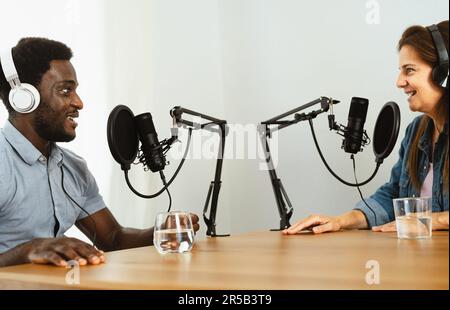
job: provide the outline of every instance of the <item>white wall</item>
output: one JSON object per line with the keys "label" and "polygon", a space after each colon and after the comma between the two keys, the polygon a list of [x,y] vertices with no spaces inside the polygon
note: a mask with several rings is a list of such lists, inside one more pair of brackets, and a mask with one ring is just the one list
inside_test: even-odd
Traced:
{"label": "white wall", "polygon": [[[108,113],[116,104],[127,104],[136,114],[148,111],[152,113],[160,139],[169,137],[170,118],[168,112],[174,106],[178,105],[226,120],[232,124],[255,124],[322,96],[331,96],[342,101],[335,109],[337,121],[345,125],[351,96],[368,97],[370,103],[366,126],[370,136],[379,110],[386,101],[393,100],[400,104],[402,115],[401,136],[407,124],[415,115],[408,110],[404,95],[394,85],[398,71],[396,45],[403,30],[411,24],[430,24],[448,18],[448,2],[444,0],[398,0],[394,1],[330,0],[303,1],[287,0],[106,0],[74,0],[8,1],[0,0],[2,14],[0,49],[14,45],[22,36],[44,36],[65,42],[74,50],[74,62],[85,107],[81,114],[77,140],[67,145],[86,158],[109,207],[123,225],[138,227],[152,226],[155,212],[165,210],[168,198],[164,195],[149,201],[135,197],[127,188],[120,169],[109,154],[105,131]],[[326,172],[315,150],[307,122],[283,130],[279,135],[279,164],[277,170],[294,205],[294,221],[312,212],[336,214],[349,210],[359,199],[356,190],[342,185]],[[217,218],[217,233],[238,232],[277,227],[279,219],[267,171],[258,170],[259,160],[249,159],[228,160],[224,162],[223,181]],[[208,186],[214,175],[215,160],[189,159],[171,189],[175,209],[189,210],[201,214]],[[315,122],[318,139],[331,166],[344,178],[352,180],[350,157],[340,149],[341,138],[328,131],[326,115],[322,115]],[[161,187],[158,177],[135,167],[131,175],[134,184],[144,193],[154,192]],[[362,189],[367,196],[385,181],[396,158],[399,141],[393,154],[386,160],[374,181]],[[371,146],[357,156],[359,180],[369,176],[375,166]],[[367,24],[366,19],[371,9],[366,7],[367,2],[379,4],[380,24]],[[171,157],[171,164],[166,170],[166,177],[171,176],[179,161]],[[204,138],[204,133],[198,132],[193,138],[193,143]],[[0,106],[0,124],[6,119],[5,110]],[[19,14],[24,22],[17,23]]]}
{"label": "white wall", "polygon": [[[127,4],[119,0],[107,2],[106,10],[109,28],[107,32],[109,65],[108,70],[110,107],[120,104],[128,105],[136,114],[151,111],[160,139],[169,138],[171,122],[169,111],[173,106],[181,106],[218,117],[224,117],[224,107],[222,101],[222,83],[217,1],[204,0],[196,1],[132,1]],[[168,199],[165,193],[153,200],[143,200],[134,196],[127,188],[118,165],[114,161],[110,194],[113,213],[120,215],[121,221],[124,225],[144,227],[152,224],[156,212],[167,210]],[[203,206],[209,184],[213,177],[215,161],[188,160],[170,189],[173,197],[173,210],[185,210],[200,214]],[[158,174],[143,173],[141,167],[133,167],[132,172],[133,184],[144,194],[154,193],[162,187]],[[172,164],[165,169],[166,178],[171,177],[180,161],[169,158]],[[202,133],[197,132],[192,139],[198,141]],[[227,215],[220,214],[221,219],[226,219]],[[204,227],[199,235],[204,235]],[[228,210],[222,206],[222,211]],[[186,134],[181,130],[180,135]]]}
{"label": "white wall", "polygon": [[[0,0],[0,8],[2,15],[0,22],[0,49],[6,49],[17,44],[20,38],[31,36],[46,37],[66,43],[75,52],[72,61],[76,70],[79,83],[79,93],[84,102],[85,107],[80,113],[79,126],[77,130],[77,139],[63,146],[73,150],[85,158],[104,195],[108,201],[109,192],[105,192],[110,183],[111,166],[108,154],[108,148],[105,142],[105,125],[109,108],[106,104],[108,89],[106,82],[105,41],[105,33],[104,0],[93,1],[75,0],[60,1],[54,0],[44,0],[38,1],[26,0],[10,1]],[[0,126],[2,126],[7,117],[3,104],[0,107]],[[81,234],[76,231],[71,231],[70,234],[83,238]]]}
{"label": "white wall", "polygon": [[[342,100],[335,110],[337,121],[346,124],[350,99],[354,96],[370,98],[366,127],[370,137],[379,111],[384,103],[393,100],[399,104],[402,114],[401,139],[407,124],[416,115],[409,111],[404,94],[394,86],[398,69],[396,45],[404,29],[413,24],[432,24],[448,18],[448,1],[370,1],[352,0],[336,1],[320,0],[314,1],[278,0],[220,0],[220,13],[223,43],[224,96],[226,118],[234,122],[249,123],[265,120],[311,101],[323,95]],[[333,178],[324,167],[314,146],[307,122],[285,129],[279,133],[279,163],[277,171],[294,206],[294,221],[312,213],[339,214],[352,208],[359,199],[356,189],[347,187]],[[233,231],[243,231],[261,228],[278,228],[278,212],[267,172],[257,170],[259,161],[238,161],[227,162],[226,168],[230,178],[228,191],[232,216],[231,225]],[[337,173],[352,182],[352,166],[349,155],[340,150],[341,138],[328,131],[327,118],[324,114],[316,119],[315,126],[323,153]],[[397,157],[399,141],[392,154],[384,163],[375,179],[361,190],[369,196],[389,178],[390,170]],[[375,165],[371,145],[357,155],[358,176],[361,181],[371,175]],[[366,19],[372,13],[373,3],[379,4],[379,24],[367,24]]]}

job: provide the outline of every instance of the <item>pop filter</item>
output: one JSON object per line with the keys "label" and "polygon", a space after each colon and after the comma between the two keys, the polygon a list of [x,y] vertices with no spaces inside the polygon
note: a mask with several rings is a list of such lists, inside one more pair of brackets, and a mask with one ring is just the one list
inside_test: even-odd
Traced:
{"label": "pop filter", "polygon": [[138,136],[134,121],[134,114],[127,106],[121,105],[117,105],[111,112],[108,119],[107,130],[107,135],[110,151],[113,157],[121,166],[121,170],[129,170],[137,155],[139,143]]}
{"label": "pop filter", "polygon": [[382,108],[377,118],[374,130],[373,139],[373,150],[376,157],[376,162],[381,164],[385,158],[389,156],[393,149],[397,140],[399,132],[400,124],[400,111],[398,105],[394,102],[387,102]]}

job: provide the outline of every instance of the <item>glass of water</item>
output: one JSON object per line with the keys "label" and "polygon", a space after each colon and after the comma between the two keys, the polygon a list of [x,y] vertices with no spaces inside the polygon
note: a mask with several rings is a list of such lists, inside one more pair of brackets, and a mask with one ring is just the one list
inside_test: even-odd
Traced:
{"label": "glass of water", "polygon": [[416,239],[431,238],[432,232],[432,201],[431,197],[413,197],[409,198],[403,198],[393,199],[393,203],[395,215],[398,238],[405,239]]}
{"label": "glass of water", "polygon": [[154,245],[160,254],[171,253],[183,253],[191,250],[194,242],[194,231],[190,214],[182,211],[174,211],[170,212],[157,213],[154,228]]}

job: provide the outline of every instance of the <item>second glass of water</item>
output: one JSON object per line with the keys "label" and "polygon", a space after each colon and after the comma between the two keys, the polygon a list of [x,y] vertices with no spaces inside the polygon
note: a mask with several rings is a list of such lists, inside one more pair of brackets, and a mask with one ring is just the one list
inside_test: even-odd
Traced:
{"label": "second glass of water", "polygon": [[157,213],[154,228],[154,245],[160,254],[171,253],[183,253],[191,250],[194,242],[194,231],[190,214],[182,211],[173,211],[171,212]]}
{"label": "second glass of water", "polygon": [[395,214],[397,233],[398,238],[405,239],[415,239],[430,238],[432,234],[432,202],[431,197],[412,197],[410,198],[403,198],[393,199],[394,210]]}

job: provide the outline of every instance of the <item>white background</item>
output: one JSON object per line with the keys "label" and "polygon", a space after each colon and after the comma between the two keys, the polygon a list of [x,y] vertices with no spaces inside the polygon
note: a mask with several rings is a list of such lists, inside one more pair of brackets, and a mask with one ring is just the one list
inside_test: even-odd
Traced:
{"label": "white background", "polygon": [[[122,225],[136,227],[152,226],[155,213],[167,208],[167,197],[163,195],[154,200],[143,200],[134,196],[127,188],[120,169],[110,155],[106,138],[107,117],[112,108],[119,104],[126,104],[137,114],[148,111],[152,113],[160,138],[169,138],[171,121],[168,110],[177,105],[227,120],[231,124],[255,124],[325,95],[341,100],[335,111],[337,121],[345,125],[351,96],[369,97],[370,102],[366,128],[370,136],[379,110],[386,101],[397,101],[402,111],[401,133],[396,147],[373,181],[362,189],[368,196],[387,180],[406,126],[416,115],[408,110],[406,97],[395,85],[398,68],[396,45],[404,29],[413,24],[427,25],[448,19],[449,4],[447,0],[343,0],[339,1],[325,0],[308,1],[292,0],[51,0],[0,0],[0,48],[9,48],[24,36],[46,37],[64,42],[74,50],[73,63],[77,71],[80,86],[79,91],[85,105],[80,115],[77,139],[65,146],[75,151],[86,159],[107,204]],[[312,213],[339,214],[352,208],[359,199],[356,189],[345,187],[328,174],[315,150],[307,122],[280,131],[278,142],[279,163],[277,170],[294,206],[293,221]],[[259,170],[260,159],[226,159],[223,169],[223,181],[217,216],[217,233],[234,233],[278,227],[279,218],[267,171]],[[214,175],[215,160],[192,159],[187,162],[171,188],[175,208],[201,214],[208,187]],[[321,114],[315,122],[318,139],[331,166],[346,179],[353,180],[349,155],[340,150],[341,138],[329,131],[326,116]],[[161,188],[158,177],[135,167],[131,174],[134,185],[146,194]],[[374,157],[370,146],[357,156],[359,180],[369,177],[374,167]],[[175,158],[166,170],[166,176],[171,176],[178,162]],[[7,119],[6,110],[0,105],[0,125]],[[192,140],[200,141],[202,133],[197,133]]]}

